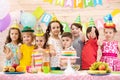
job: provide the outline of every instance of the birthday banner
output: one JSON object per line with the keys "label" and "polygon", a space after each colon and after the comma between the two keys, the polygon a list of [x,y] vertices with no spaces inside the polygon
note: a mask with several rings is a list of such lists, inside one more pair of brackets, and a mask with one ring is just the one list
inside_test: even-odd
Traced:
{"label": "birthday banner", "polygon": [[49,2],[50,4],[54,3],[56,5],[64,6],[65,7],[78,8],[82,8],[91,7],[95,7],[97,5],[102,5],[102,0],[42,0],[45,2]]}

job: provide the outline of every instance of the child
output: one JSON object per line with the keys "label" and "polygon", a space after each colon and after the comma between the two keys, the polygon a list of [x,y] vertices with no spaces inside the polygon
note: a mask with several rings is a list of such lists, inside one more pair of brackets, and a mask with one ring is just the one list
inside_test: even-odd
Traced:
{"label": "child", "polygon": [[100,46],[102,51],[102,55],[100,61],[108,63],[111,69],[115,71],[120,71],[120,60],[118,58],[118,54],[120,51],[120,43],[119,45],[118,41],[114,40],[114,37],[117,31],[116,29],[116,25],[113,23],[112,22],[112,17],[110,16],[108,17],[109,21],[108,22],[104,24],[104,32],[105,40],[102,41],[102,43],[98,42]]}
{"label": "child", "polygon": [[82,51],[82,69],[89,69],[89,68],[91,65],[92,64],[95,62],[96,62],[97,58],[97,53],[98,47],[97,42],[99,34],[99,33],[96,27],[88,27],[86,32],[86,36],[88,39],[85,44]]}
{"label": "child", "polygon": [[[75,51],[75,50],[72,45],[73,38],[71,33],[69,32],[64,32],[62,35],[61,39],[62,38],[63,51]],[[61,67],[62,68],[66,67],[67,63],[67,60],[62,58],[61,59],[61,63],[60,61]],[[75,59],[71,59],[71,63],[73,64],[77,61]]]}
{"label": "child", "polygon": [[33,59],[31,59],[33,48],[34,50],[34,46],[32,44],[34,37],[33,32],[35,31],[33,30],[29,27],[24,27],[22,31],[23,44],[21,45],[20,46],[18,52],[18,57],[20,61],[20,66],[24,66],[24,67],[32,65],[31,64],[31,60]]}
{"label": "child", "polygon": [[71,26],[71,32],[73,36],[73,40],[74,38],[73,42],[73,46],[77,53],[77,56],[80,57],[80,59],[77,59],[76,63],[80,65],[81,65],[81,54],[82,50],[83,44],[85,40],[84,36],[82,32],[82,25],[78,23],[73,23]]}
{"label": "child", "polygon": [[54,70],[59,70],[60,68],[60,62],[59,64],[60,60],[59,62],[59,57],[61,53],[62,49],[62,45],[60,36],[63,32],[63,28],[62,24],[58,21],[57,20],[55,21],[51,21],[48,25],[48,26],[46,30],[46,34],[45,32],[46,36],[46,41],[48,38],[48,43],[50,47],[51,59],[51,69]]}
{"label": "child", "polygon": [[9,29],[9,31],[8,36],[7,36],[4,49],[5,55],[6,55],[6,59],[5,66],[12,66],[16,64],[19,65],[19,61],[16,53],[17,52],[18,44],[22,42],[21,37],[21,33],[18,27],[14,25]]}
{"label": "child", "polygon": [[[43,29],[38,28],[35,34],[36,38],[35,36],[35,41],[36,45],[34,51],[33,55],[32,53],[32,57],[33,63],[32,64],[34,67],[39,69],[40,68],[41,69],[43,62],[44,59],[47,58],[48,58],[48,60],[49,60],[49,51],[48,52],[49,46],[47,45],[47,41],[45,40],[45,36],[42,30]],[[47,65],[50,67],[50,64]],[[48,61],[48,63],[50,62]]]}

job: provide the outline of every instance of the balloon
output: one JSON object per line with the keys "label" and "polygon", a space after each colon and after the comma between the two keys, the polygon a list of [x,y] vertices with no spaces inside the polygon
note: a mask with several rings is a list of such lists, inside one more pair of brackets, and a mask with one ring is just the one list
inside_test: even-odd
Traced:
{"label": "balloon", "polygon": [[0,0],[0,19],[3,19],[9,12],[9,4],[7,0]]}
{"label": "balloon", "polygon": [[25,12],[23,12],[21,16],[21,23],[23,26],[23,27],[27,26],[31,27],[31,28],[35,26],[36,22],[36,19],[34,15],[33,17],[33,14]]}
{"label": "balloon", "polygon": [[4,31],[9,25],[11,21],[11,18],[9,14],[7,16],[2,19],[0,19],[0,32]]}

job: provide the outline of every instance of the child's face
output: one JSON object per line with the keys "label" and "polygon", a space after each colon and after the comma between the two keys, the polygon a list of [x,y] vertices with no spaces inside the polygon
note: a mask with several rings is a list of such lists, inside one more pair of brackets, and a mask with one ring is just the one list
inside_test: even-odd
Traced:
{"label": "child's face", "polygon": [[55,22],[54,21],[51,25],[51,33],[54,35],[58,35],[60,32],[60,27],[59,23]]}
{"label": "child's face", "polygon": [[73,25],[71,28],[71,32],[74,37],[78,37],[80,33],[81,31],[82,33],[81,29]]}
{"label": "child's face", "polygon": [[105,28],[104,31],[105,38],[108,40],[110,40],[114,37],[115,33],[114,33],[113,29],[109,28]]}
{"label": "child's face", "polygon": [[24,32],[22,36],[23,36],[23,43],[27,44],[31,44],[33,40],[33,38],[32,34],[28,32]]}
{"label": "child's face", "polygon": [[43,46],[45,42],[45,38],[43,37],[36,37],[36,40],[35,41],[37,46],[39,47],[43,47]]}
{"label": "child's face", "polygon": [[92,39],[96,38],[95,29],[96,28],[92,28],[91,32],[87,33],[88,39]]}
{"label": "child's face", "polygon": [[17,41],[19,36],[19,33],[17,29],[11,29],[10,32],[10,37],[12,41]]}
{"label": "child's face", "polygon": [[72,39],[68,37],[62,37],[62,44],[64,48],[66,48],[70,47],[72,43]]}

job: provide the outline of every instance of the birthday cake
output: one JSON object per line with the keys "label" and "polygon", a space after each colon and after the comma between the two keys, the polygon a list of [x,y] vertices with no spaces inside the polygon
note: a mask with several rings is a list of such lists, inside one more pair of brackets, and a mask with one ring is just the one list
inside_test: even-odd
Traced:
{"label": "birthday cake", "polygon": [[62,56],[76,56],[76,51],[62,51]]}

